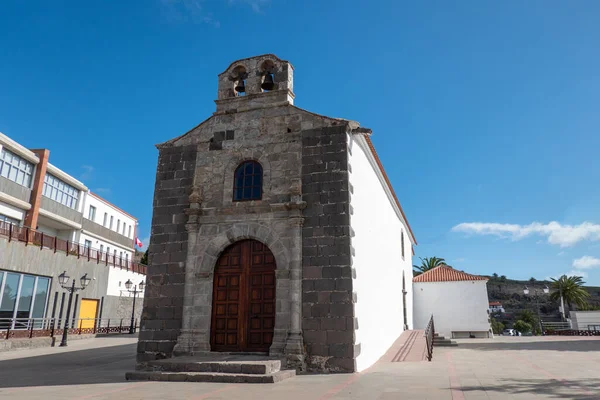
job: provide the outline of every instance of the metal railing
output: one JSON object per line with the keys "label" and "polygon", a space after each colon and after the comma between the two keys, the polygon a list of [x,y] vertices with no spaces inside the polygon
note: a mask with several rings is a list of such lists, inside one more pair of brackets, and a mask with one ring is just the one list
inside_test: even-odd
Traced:
{"label": "metal railing", "polygon": [[126,258],[117,257],[116,254],[112,254],[66,240],[51,236],[27,227],[23,227],[10,223],[0,221],[0,236],[7,237],[9,242],[14,241],[24,242],[26,246],[36,246],[42,249],[48,249],[52,250],[56,253],[58,251],[64,253],[68,256],[73,256],[86,259],[91,262],[102,263],[130,271],[146,275],[147,266],[132,261]]}
{"label": "metal railing", "polygon": [[542,325],[544,331],[556,331],[571,330],[572,328],[571,323],[567,321],[563,322],[551,322],[541,321],[541,325]]}
{"label": "metal railing", "polygon": [[[63,332],[65,320],[56,318],[0,318],[0,340],[5,340],[21,338],[48,337],[60,336]],[[128,333],[130,330],[130,319],[126,318],[110,319],[70,319],[66,321],[69,335],[96,334],[115,334]],[[137,318],[134,321],[134,333],[139,327]]]}
{"label": "metal railing", "polygon": [[431,315],[429,322],[425,330],[424,335],[426,340],[427,360],[431,361],[433,356],[433,352],[435,332],[434,321],[433,315]]}

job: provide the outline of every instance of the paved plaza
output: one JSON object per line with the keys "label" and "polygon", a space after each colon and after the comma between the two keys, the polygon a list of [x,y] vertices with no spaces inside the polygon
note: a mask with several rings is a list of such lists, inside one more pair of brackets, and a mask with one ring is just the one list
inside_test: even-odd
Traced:
{"label": "paved plaza", "polygon": [[73,341],[68,348],[51,348],[0,353],[0,399],[129,399],[171,399],[210,400],[229,399],[294,400],[357,399],[380,400],[405,399],[600,399],[600,338],[586,337],[498,337],[494,339],[459,340],[459,347],[436,348],[433,362],[395,362],[383,361],[360,374],[344,375],[304,375],[275,384],[170,383],[164,382],[125,382],[124,373],[133,370],[136,345],[134,337],[112,337],[89,340]]}

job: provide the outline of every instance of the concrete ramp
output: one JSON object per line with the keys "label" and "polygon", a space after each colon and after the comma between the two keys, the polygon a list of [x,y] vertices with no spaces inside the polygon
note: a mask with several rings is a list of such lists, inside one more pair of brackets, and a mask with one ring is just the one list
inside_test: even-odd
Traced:
{"label": "concrete ramp", "polygon": [[424,335],[424,330],[408,330],[403,332],[386,353],[380,360],[379,362],[413,362],[426,361],[426,356],[427,352],[426,341]]}

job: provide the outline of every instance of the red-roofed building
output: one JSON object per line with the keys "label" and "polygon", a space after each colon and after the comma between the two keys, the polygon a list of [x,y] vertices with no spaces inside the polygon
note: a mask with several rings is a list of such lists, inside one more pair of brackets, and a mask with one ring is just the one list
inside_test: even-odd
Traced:
{"label": "red-roofed building", "polygon": [[505,313],[505,309],[503,307],[501,303],[496,301],[497,302],[489,302],[489,310],[490,314],[495,313]]}
{"label": "red-roofed building", "polygon": [[469,274],[446,265],[441,265],[413,278],[414,302],[414,329],[424,329],[433,313],[436,332],[444,336],[454,338],[488,337],[492,335],[488,312],[489,302],[486,284],[488,279],[481,276]]}

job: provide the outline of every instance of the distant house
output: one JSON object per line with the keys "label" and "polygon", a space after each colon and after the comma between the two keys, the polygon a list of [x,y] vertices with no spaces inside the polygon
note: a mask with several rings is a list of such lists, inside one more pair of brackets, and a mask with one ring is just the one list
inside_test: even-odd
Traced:
{"label": "distant house", "polygon": [[489,278],[470,274],[456,270],[446,265],[441,265],[413,278],[414,306],[414,329],[425,329],[431,315],[434,317],[435,331],[441,335],[453,338],[467,338],[471,337],[486,338],[492,336],[488,313],[489,302],[486,285]]}
{"label": "distant house", "polygon": [[499,313],[505,313],[505,310],[500,302],[489,302],[489,310],[490,314]]}

